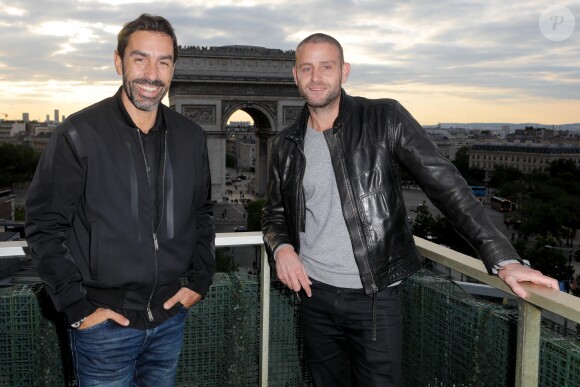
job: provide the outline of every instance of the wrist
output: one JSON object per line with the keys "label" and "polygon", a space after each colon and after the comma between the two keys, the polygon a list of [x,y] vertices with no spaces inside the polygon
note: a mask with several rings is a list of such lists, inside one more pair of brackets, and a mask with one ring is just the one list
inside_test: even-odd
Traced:
{"label": "wrist", "polygon": [[273,257],[274,255],[274,261],[277,261],[279,253],[287,248],[291,249],[291,251],[294,251],[293,245],[284,243],[284,244],[279,245],[274,251]]}
{"label": "wrist", "polygon": [[523,262],[519,260],[515,259],[508,259],[495,264],[492,268],[492,274],[496,274],[497,275],[500,271],[515,265],[520,266],[525,265],[526,260]]}

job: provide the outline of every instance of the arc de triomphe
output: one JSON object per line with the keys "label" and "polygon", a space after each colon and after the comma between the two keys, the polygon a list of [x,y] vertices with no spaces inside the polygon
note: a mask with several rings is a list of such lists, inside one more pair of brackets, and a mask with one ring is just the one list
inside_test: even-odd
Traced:
{"label": "arc de triomphe", "polygon": [[240,109],[253,118],[256,130],[255,161],[255,191],[260,195],[265,194],[267,178],[268,158],[271,140],[275,133],[292,123],[297,116],[304,102],[300,97],[292,76],[292,68],[294,60],[294,52],[250,46],[225,46],[221,47],[181,47],[169,94],[169,103],[172,108],[200,124],[206,132],[207,137],[212,179],[212,199],[221,201],[225,191],[226,124],[232,114]]}

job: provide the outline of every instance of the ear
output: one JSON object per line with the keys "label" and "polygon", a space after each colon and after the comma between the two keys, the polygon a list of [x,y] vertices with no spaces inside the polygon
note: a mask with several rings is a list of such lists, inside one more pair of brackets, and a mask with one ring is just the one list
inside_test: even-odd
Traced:
{"label": "ear", "polygon": [[296,66],[293,66],[292,69],[293,76],[295,84],[298,86],[297,75],[297,71]]}
{"label": "ear", "polygon": [[346,82],[348,79],[350,72],[350,64],[345,62],[342,67],[342,84],[346,83]]}
{"label": "ear", "polygon": [[120,55],[116,49],[114,52],[114,61],[116,72],[119,74],[117,75],[122,75],[123,73],[123,66],[122,59]]}

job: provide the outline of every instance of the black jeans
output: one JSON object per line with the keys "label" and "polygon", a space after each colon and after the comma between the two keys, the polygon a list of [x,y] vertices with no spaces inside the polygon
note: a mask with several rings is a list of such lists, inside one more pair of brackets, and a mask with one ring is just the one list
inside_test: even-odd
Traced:
{"label": "black jeans", "polygon": [[[386,387],[398,387],[402,385],[401,370],[402,337],[401,286],[388,287],[375,294],[374,299],[372,295],[366,295],[362,289],[353,289],[339,288],[312,280],[312,297],[308,297],[301,290],[301,326],[304,339],[306,359],[310,368],[315,386],[320,387],[358,386],[363,387],[377,386]],[[373,324],[376,329],[376,341],[373,341]],[[373,319],[373,305],[377,314]]]}

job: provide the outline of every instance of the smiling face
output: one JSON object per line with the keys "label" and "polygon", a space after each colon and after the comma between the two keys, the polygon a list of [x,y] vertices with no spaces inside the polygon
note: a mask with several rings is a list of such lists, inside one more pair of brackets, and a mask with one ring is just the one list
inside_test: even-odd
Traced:
{"label": "smiling face", "polygon": [[168,91],[174,71],[173,52],[173,42],[170,36],[157,32],[137,31],[130,35],[123,59],[115,51],[115,66],[118,74],[123,76],[123,101],[130,115],[135,108],[141,111],[151,112],[156,110],[160,102]]}
{"label": "smiling face", "polygon": [[349,73],[350,67],[348,63],[342,63],[339,50],[335,45],[328,43],[306,43],[298,48],[296,54],[296,63],[293,69],[293,73],[295,81],[301,95],[310,107],[316,109],[332,109],[337,108],[340,97],[341,89],[342,84],[347,80]]}

